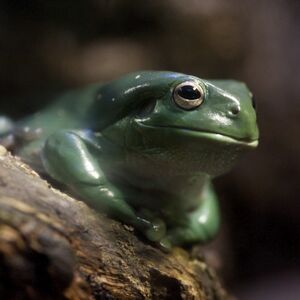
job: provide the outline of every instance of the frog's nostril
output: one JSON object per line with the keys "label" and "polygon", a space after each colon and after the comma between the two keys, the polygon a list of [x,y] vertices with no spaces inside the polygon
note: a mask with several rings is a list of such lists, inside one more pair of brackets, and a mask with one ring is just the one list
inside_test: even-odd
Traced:
{"label": "frog's nostril", "polygon": [[229,110],[230,114],[234,116],[238,115],[240,111],[240,107],[237,105],[233,105],[235,106],[231,106]]}

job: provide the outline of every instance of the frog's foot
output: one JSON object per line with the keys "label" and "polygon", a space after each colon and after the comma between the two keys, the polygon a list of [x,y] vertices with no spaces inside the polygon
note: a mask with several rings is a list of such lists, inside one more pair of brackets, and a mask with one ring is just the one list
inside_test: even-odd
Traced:
{"label": "frog's foot", "polygon": [[151,224],[148,229],[144,231],[145,236],[151,241],[155,242],[159,241],[165,236],[166,232],[166,227],[165,223],[161,220],[160,219],[156,219],[152,221]]}
{"label": "frog's foot", "polygon": [[204,243],[209,241],[213,239],[216,235],[218,231],[219,227],[219,214],[218,205],[213,193],[212,192],[206,193],[202,203],[195,211],[189,213],[183,217],[183,221],[181,225],[175,227],[170,229],[160,242],[160,246],[167,249],[176,246],[198,243]]}
{"label": "frog's foot", "polygon": [[14,127],[14,125],[12,121],[8,118],[4,116],[0,116],[0,144],[4,146],[4,147],[8,149],[12,149],[14,147],[15,141],[14,135],[11,133]]}
{"label": "frog's foot", "polygon": [[177,246],[178,246],[200,242],[202,243],[208,241],[212,238],[209,233],[209,232],[206,231],[204,227],[200,226],[196,227],[192,226],[191,227],[177,228],[171,230],[167,232],[167,233],[159,242],[159,246],[164,250],[165,250],[169,251],[172,247]]}
{"label": "frog's foot", "polygon": [[3,135],[7,134],[9,132],[13,129],[14,125],[12,121],[8,118],[4,116],[0,116],[0,136]]}
{"label": "frog's foot", "polygon": [[147,239],[153,242],[157,242],[159,241],[165,236],[166,232],[166,227],[165,222],[161,219],[154,216],[150,211],[145,209],[142,209],[138,211],[138,218],[139,222],[138,226],[135,225],[139,231],[141,231]]}
{"label": "frog's foot", "polygon": [[191,212],[184,214],[183,213],[181,225],[172,228],[168,231],[166,235],[160,242],[161,247],[166,248],[170,248],[176,246],[197,243],[204,243],[209,241],[213,239],[216,235],[218,231],[219,227],[220,220],[219,215],[219,208],[216,196],[211,185],[207,184],[202,195],[201,194],[200,204],[198,208]]}

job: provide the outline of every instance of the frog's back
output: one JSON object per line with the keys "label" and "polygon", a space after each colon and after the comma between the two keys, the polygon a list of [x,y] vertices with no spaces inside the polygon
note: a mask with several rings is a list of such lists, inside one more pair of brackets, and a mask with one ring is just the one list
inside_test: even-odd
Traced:
{"label": "frog's back", "polygon": [[89,128],[89,112],[97,96],[97,92],[99,89],[99,85],[92,85],[87,87],[87,88],[69,91],[61,94],[47,107],[42,110],[37,112],[32,115],[25,118],[16,123],[10,133],[14,136],[15,144],[13,147],[14,151],[17,155],[21,156],[23,160],[36,167],[36,169],[40,169],[40,152],[47,138],[60,129],[82,129]]}
{"label": "frog's back", "polygon": [[99,89],[99,85],[93,85],[80,90],[73,90],[61,94],[48,106],[42,110],[18,122],[15,127],[15,130],[36,131],[36,130],[42,132],[43,137],[53,133],[58,129],[69,128],[80,128],[88,123],[88,118],[89,112],[97,94],[97,90]]}

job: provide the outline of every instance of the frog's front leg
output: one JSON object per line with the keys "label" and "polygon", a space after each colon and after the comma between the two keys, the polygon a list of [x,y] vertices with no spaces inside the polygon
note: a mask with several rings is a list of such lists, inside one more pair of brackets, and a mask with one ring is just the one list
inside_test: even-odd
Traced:
{"label": "frog's front leg", "polygon": [[163,226],[155,224],[144,218],[137,216],[134,210],[129,206],[121,193],[106,177],[97,160],[91,153],[90,149],[93,147],[97,150],[97,155],[101,155],[101,151],[98,144],[94,144],[88,136],[79,131],[61,130],[48,138],[45,144],[42,155],[44,166],[48,174],[56,180],[66,185],[77,193],[85,201],[92,207],[101,212],[106,212],[111,216],[133,226],[144,233],[149,239],[154,241],[160,239],[165,233]]}
{"label": "frog's front leg", "polygon": [[214,238],[218,231],[220,222],[218,201],[215,193],[211,184],[209,182],[205,187],[203,192],[201,196],[201,203],[197,209],[191,212],[184,215],[184,220],[181,226],[170,229],[167,234],[160,242],[161,246],[165,248],[169,248],[173,246],[186,244],[190,244],[200,242],[206,242]]}

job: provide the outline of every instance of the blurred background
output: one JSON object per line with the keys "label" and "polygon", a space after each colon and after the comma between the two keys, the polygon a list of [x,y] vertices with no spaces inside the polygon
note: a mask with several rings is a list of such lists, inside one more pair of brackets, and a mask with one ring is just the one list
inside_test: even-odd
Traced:
{"label": "blurred background", "polygon": [[109,0],[0,0],[0,112],[17,119],[44,106],[54,91],[81,85],[91,82],[109,80],[131,71],[146,69],[170,70],[192,74],[204,78],[233,78],[245,81],[253,92],[257,102],[261,141],[258,149],[244,157],[238,166],[230,173],[215,181],[223,209],[223,232],[214,246],[220,254],[218,266],[227,286],[238,298],[246,300],[273,299],[300,300],[300,135],[300,1],[296,0],[185,0],[144,1],[136,0],[125,1]]}

